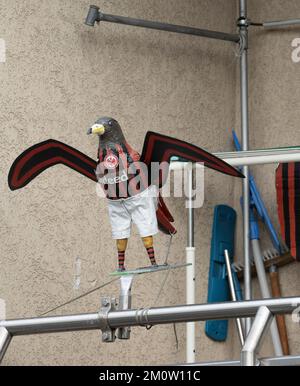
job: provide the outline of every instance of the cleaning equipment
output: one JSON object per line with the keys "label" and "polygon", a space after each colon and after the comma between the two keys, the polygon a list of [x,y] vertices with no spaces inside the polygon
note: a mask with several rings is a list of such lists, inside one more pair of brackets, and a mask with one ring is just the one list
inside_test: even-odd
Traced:
{"label": "cleaning equipment", "polygon": [[[250,237],[257,274],[261,292],[262,298],[271,298],[271,293],[268,286],[266,272],[264,266],[262,254],[260,247],[260,242],[259,227],[256,215],[256,211],[260,218],[265,224],[269,232],[273,244],[277,251],[281,252],[282,248],[280,241],[272,224],[254,180],[253,176],[249,173],[250,195]],[[275,354],[277,356],[283,356],[283,351],[279,333],[276,319],[274,319],[270,328]],[[233,130],[233,138],[236,149],[240,152],[241,148],[235,132]]]}
{"label": "cleaning equipment", "polygon": [[[234,209],[225,205],[219,205],[215,207],[212,231],[211,246],[210,263],[208,285],[208,303],[231,301],[231,296],[227,278],[226,262],[225,260],[224,251],[227,250],[231,259],[234,254],[234,241],[236,218],[236,213]],[[225,341],[227,336],[228,324],[228,320],[213,320],[205,322],[205,332],[208,337],[216,341]]]}
{"label": "cleaning equipment", "polygon": [[[276,267],[279,268],[291,263],[295,263],[295,259],[291,256],[290,251],[282,254],[278,253],[278,251],[274,249],[270,249],[263,252],[263,256],[264,266],[265,270],[272,271],[272,267]],[[244,265],[240,262],[234,262],[232,265],[237,275],[238,280],[242,280],[244,276]],[[251,276],[256,278],[257,274],[256,268],[254,262],[252,262],[251,267]]]}
{"label": "cleaning equipment", "polygon": [[300,237],[296,235],[300,235],[300,162],[291,162],[290,163],[280,164],[276,171],[276,184],[277,198],[278,212],[282,236],[287,246],[290,248],[291,254],[296,260],[300,261]]}
{"label": "cleaning equipment", "polygon": [[[277,314],[276,319],[281,341],[283,353],[285,356],[290,355],[290,352],[287,331],[286,324],[284,315],[278,315]],[[278,269],[276,265],[272,265],[270,269],[270,273],[269,273],[272,292],[273,297],[277,298],[281,297],[281,292],[278,271]]]}
{"label": "cleaning equipment", "polygon": [[[265,223],[275,249],[280,252],[282,251],[282,243],[281,243],[273,225],[271,221],[266,208],[264,204],[259,191],[257,187],[253,176],[250,173],[249,177],[249,181],[251,198],[260,219]],[[233,129],[232,133],[234,144],[237,151],[241,151],[242,149],[237,136]]]}
{"label": "cleaning equipment", "polygon": [[[294,259],[289,252],[283,254],[279,254],[277,250],[273,248],[263,252],[263,256],[264,269],[270,272],[270,280],[272,292],[272,297],[277,298],[281,297],[280,283],[279,280],[278,268],[286,265],[291,263],[295,263]],[[286,327],[285,319],[285,315],[276,315],[276,318],[281,342],[284,355],[290,355],[289,345]],[[239,262],[235,262],[232,266],[236,274],[236,277],[241,281],[244,277],[244,269],[243,264]],[[254,262],[252,262],[251,267],[251,276],[256,278],[257,274],[256,268]]]}
{"label": "cleaning equipment", "polygon": [[[299,236],[297,240],[300,229],[300,210],[299,212],[300,204],[299,198],[300,194],[300,162],[289,162],[291,163],[280,164],[276,171],[276,181],[277,203],[281,234],[286,244],[290,249],[290,254],[295,260],[300,261],[300,245]],[[280,289],[277,266],[273,266],[270,270],[271,283],[273,292],[279,296],[280,296]],[[285,325],[285,320],[283,316],[281,316],[276,319],[280,329],[282,325]],[[289,352],[288,341],[286,336],[287,345],[282,347],[286,356]]]}

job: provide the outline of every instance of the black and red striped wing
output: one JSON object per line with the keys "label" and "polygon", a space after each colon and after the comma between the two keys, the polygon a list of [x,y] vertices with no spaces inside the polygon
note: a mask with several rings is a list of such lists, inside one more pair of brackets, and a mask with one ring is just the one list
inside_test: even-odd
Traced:
{"label": "black and red striped wing", "polygon": [[173,235],[177,233],[176,229],[175,228],[171,223],[170,220],[166,215],[162,209],[161,206],[158,206],[156,214],[158,223],[159,230],[164,233],[168,235]]}
{"label": "black and red striped wing", "polygon": [[280,221],[281,234],[286,244],[289,248],[291,254],[296,260],[300,261],[300,241],[299,237],[300,231],[300,162],[292,162],[290,163],[280,164],[276,171],[276,182],[277,200],[279,223]]}
{"label": "black and red striped wing", "polygon": [[174,222],[174,219],[168,208],[165,203],[162,196],[161,197],[161,193],[159,193],[158,198],[158,206],[164,214],[168,220],[168,221],[173,222]]}
{"label": "black and red striped wing", "polygon": [[[210,153],[190,143],[154,132],[147,132],[145,139],[141,157],[141,161],[145,163],[150,167],[152,162],[159,163],[169,163],[172,156],[177,156],[186,161],[203,163],[207,167],[228,175],[236,177],[244,178],[243,174],[233,167]],[[160,185],[163,185],[165,181],[167,173],[163,170],[163,181],[160,181]]]}
{"label": "black and red striped wing", "polygon": [[49,139],[49,140],[37,144],[29,148],[17,157],[10,169],[8,177],[8,183],[11,190],[19,189],[25,186],[42,172],[52,166],[59,164],[63,164],[94,181],[97,182],[95,171],[97,165],[96,161],[72,147],[56,140]]}

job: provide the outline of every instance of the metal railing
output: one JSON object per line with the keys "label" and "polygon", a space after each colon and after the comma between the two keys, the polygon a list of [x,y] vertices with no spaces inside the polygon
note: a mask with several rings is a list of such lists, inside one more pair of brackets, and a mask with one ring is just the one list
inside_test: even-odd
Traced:
{"label": "metal railing", "polygon": [[0,321],[0,359],[3,358],[11,340],[14,336],[61,332],[92,330],[101,330],[103,342],[113,342],[116,337],[116,330],[125,327],[146,326],[153,326],[163,324],[178,323],[244,317],[256,317],[242,350],[241,365],[252,365],[256,363],[256,352],[271,319],[277,314],[291,314],[300,306],[300,297],[291,297],[289,298],[256,300],[239,302],[230,302],[210,304],[190,305],[184,305],[169,307],[165,307],[122,310],[116,310],[116,304],[114,299],[102,298],[102,306],[99,312],[90,314],[84,314],[25,319]]}

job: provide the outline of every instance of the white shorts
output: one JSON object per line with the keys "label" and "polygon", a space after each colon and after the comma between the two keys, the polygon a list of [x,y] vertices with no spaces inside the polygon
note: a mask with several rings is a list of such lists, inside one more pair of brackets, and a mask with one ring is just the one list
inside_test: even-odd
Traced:
{"label": "white shorts", "polygon": [[137,227],[141,237],[146,237],[154,235],[158,233],[158,228],[156,212],[157,208],[157,200],[158,192],[156,186],[152,185],[147,189],[139,194],[125,199],[112,200],[108,198],[108,208],[112,231],[112,239],[124,239],[130,237],[132,221]]}

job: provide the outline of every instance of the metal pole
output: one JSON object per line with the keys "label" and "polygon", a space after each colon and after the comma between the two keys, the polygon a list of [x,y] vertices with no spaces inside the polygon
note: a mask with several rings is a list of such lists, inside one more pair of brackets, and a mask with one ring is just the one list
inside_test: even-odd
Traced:
{"label": "metal pole", "polygon": [[0,327],[0,364],[2,360],[10,343],[12,337],[11,336],[7,329],[3,327]]}
{"label": "metal pole", "polygon": [[[265,298],[271,298],[272,296],[268,285],[267,278],[263,261],[263,259],[259,243],[259,240],[255,239],[251,239],[252,247],[255,264],[259,283],[262,297]],[[278,329],[276,319],[273,319],[270,329],[274,350],[276,356],[283,356],[283,352]]]}
{"label": "metal pole", "polygon": [[[231,295],[233,301],[235,302],[237,301],[234,284],[233,280],[231,267],[229,255],[228,250],[225,250],[224,252],[226,265],[228,277],[228,279]],[[241,345],[243,346],[244,344],[244,335],[240,317],[239,319],[238,317],[236,320],[236,321],[238,333]]]}
{"label": "metal pole", "polygon": [[57,316],[41,318],[20,319],[14,320],[6,320],[0,322],[0,328],[4,326],[12,336],[19,335],[26,335],[48,333],[56,332],[73,331],[90,330],[101,329],[103,322],[102,316],[98,313],[93,313],[91,314],[83,314],[63,316]]}
{"label": "metal pole", "polygon": [[[249,149],[249,139],[248,124],[249,120],[248,115],[248,60],[247,56],[248,42],[248,32],[247,9],[247,0],[239,0],[239,19],[238,24],[240,32],[240,43],[241,47],[240,66],[240,92],[241,114],[242,149],[245,151]],[[249,173],[248,166],[244,166],[242,171],[245,177],[243,181],[243,220],[244,264],[244,294],[245,300],[250,300],[252,297],[251,274],[250,248],[249,233],[249,193]],[[251,318],[245,321],[246,335],[251,327]]]}
{"label": "metal pole", "polygon": [[[300,161],[300,147],[290,147],[288,148],[268,149],[247,151],[231,152],[214,153],[212,154],[228,163],[233,166],[241,166],[245,165],[249,166],[253,165],[274,164],[280,163],[295,162]],[[185,162],[173,161],[170,165],[170,170],[176,170],[183,169],[186,164]],[[196,166],[201,168],[204,166],[196,164]]]}
{"label": "metal pole", "polygon": [[108,323],[110,327],[115,328],[122,326],[135,326],[139,325],[144,326],[160,324],[179,323],[183,322],[198,321],[244,317],[254,317],[259,307],[264,306],[268,307],[273,314],[282,313],[292,313],[300,303],[300,296],[293,298],[270,299],[262,300],[256,300],[240,302],[233,302],[217,303],[197,305],[190,305],[159,308],[149,308],[136,310],[120,311],[114,311],[109,313],[107,317]]}
{"label": "metal pole", "polygon": [[[259,365],[262,366],[300,366],[300,356],[294,356],[290,355],[290,356],[277,357],[273,358],[261,358],[259,361]],[[233,367],[241,366],[241,362],[237,360],[228,360],[230,361],[226,361],[204,362],[200,362],[187,365],[191,367],[194,366],[212,367],[215,366],[219,367],[222,366],[235,366]],[[176,364],[176,366],[186,366],[186,364]]]}
{"label": "metal pole", "polygon": [[233,34],[209,30],[190,27],[159,22],[137,19],[132,18],[113,15],[100,13],[99,21],[103,21],[108,22],[145,28],[177,33],[191,35],[220,40],[234,42],[236,43],[239,42],[239,37],[237,34]]}
{"label": "metal pole", "polygon": [[[185,168],[188,186],[188,219],[187,236],[186,259],[186,263],[191,265],[187,266],[186,271],[186,304],[195,304],[195,258],[194,235],[194,218],[193,195],[193,186],[194,168],[192,163],[188,163]],[[186,324],[186,359],[187,363],[191,363],[195,362],[196,329],[196,325],[195,322],[190,322]]]}
{"label": "metal pole", "polygon": [[300,147],[292,147],[288,148],[268,149],[261,150],[257,150],[234,152],[214,153],[214,155],[222,159],[233,166],[252,165],[259,165],[276,163],[280,163],[295,162],[300,161]]}
{"label": "metal pole", "polygon": [[286,27],[295,25],[299,25],[300,23],[300,19],[293,19],[289,20],[285,20],[271,21],[263,22],[263,26],[266,28],[275,28]]}
{"label": "metal pole", "polygon": [[287,356],[271,358],[262,358],[260,361],[261,365],[264,366],[300,366],[300,356],[294,355],[295,356],[291,355]]}
{"label": "metal pole", "polygon": [[240,17],[245,18],[247,18],[247,0],[240,0]]}
{"label": "metal pole", "polygon": [[268,308],[264,306],[265,307],[260,307],[255,318],[241,353],[241,366],[254,366],[258,364],[256,356],[257,352],[265,334],[269,326],[269,325],[273,318],[272,314]]}
{"label": "metal pole", "polygon": [[132,18],[107,14],[102,13],[98,6],[91,6],[86,19],[85,24],[89,26],[94,26],[96,22],[107,22],[120,24],[151,29],[170,32],[191,35],[220,40],[233,42],[238,43],[239,41],[239,35],[235,34],[221,32],[184,26],[165,23]]}
{"label": "metal pole", "polygon": [[112,310],[107,313],[100,312],[91,314],[84,314],[64,316],[57,316],[41,318],[23,319],[0,321],[0,328],[3,327],[13,336],[18,335],[26,335],[57,332],[103,329],[107,325],[111,328],[117,328],[129,326],[142,326],[210,320],[243,317],[254,317],[260,307],[268,307],[272,314],[291,314],[300,304],[300,297],[289,297],[291,298],[269,299],[257,300],[238,302],[230,302],[206,304],[194,305],[184,305],[168,307],[150,308],[128,310],[122,311],[116,310]]}
{"label": "metal pole", "polygon": [[192,163],[188,163],[186,169],[187,180],[188,186],[188,219],[187,242],[187,246],[193,248],[194,246],[194,212],[193,191],[193,183],[194,171],[194,167]]}

